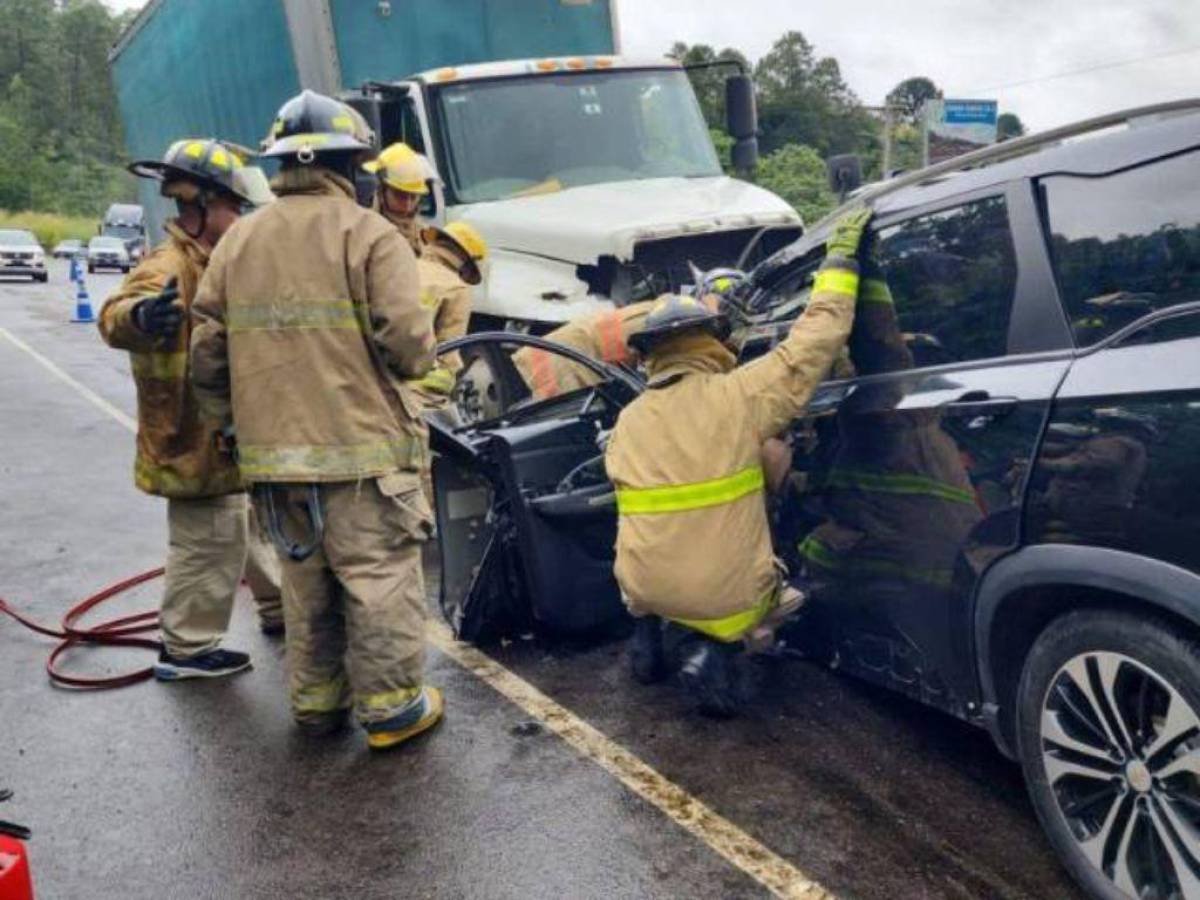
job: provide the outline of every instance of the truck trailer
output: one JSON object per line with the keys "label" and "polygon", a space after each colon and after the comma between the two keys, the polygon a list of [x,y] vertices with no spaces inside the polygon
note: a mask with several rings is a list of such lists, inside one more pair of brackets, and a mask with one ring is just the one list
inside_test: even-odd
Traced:
{"label": "truck trailer", "polygon": [[[111,50],[110,61],[129,152],[134,158],[155,157],[180,136],[212,136],[257,147],[281,103],[304,87],[340,96],[368,116],[381,147],[400,139],[427,156],[438,176],[423,215],[434,223],[463,220],[477,227],[492,248],[488,270],[474,297],[474,327],[518,327],[539,332],[592,311],[646,298],[688,283],[691,264],[704,268],[753,262],[797,238],[803,224],[783,199],[723,172],[685,69],[672,59],[630,59],[620,55],[616,0],[255,0],[152,0]],[[753,84],[738,73],[729,82],[730,125],[743,163],[754,159]],[[149,183],[140,186],[153,234],[170,212]]]}

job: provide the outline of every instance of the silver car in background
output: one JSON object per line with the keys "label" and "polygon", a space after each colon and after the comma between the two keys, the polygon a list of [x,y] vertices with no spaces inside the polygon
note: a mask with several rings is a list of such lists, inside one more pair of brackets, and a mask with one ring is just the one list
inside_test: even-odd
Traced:
{"label": "silver car in background", "polygon": [[0,275],[6,276],[10,275],[29,276],[35,281],[45,283],[48,279],[48,272],[45,265],[45,252],[31,231],[16,229],[0,229]]}
{"label": "silver car in background", "polygon": [[120,238],[108,236],[96,236],[89,241],[87,253],[87,269],[90,274],[102,268],[117,269],[126,274],[131,268],[131,259],[125,242]]}

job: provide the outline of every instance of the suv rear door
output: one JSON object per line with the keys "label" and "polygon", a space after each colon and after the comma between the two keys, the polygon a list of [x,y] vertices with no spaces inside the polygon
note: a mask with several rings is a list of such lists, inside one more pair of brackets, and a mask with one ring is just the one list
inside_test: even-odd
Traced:
{"label": "suv rear door", "polygon": [[797,547],[831,631],[836,663],[853,673],[967,718],[976,715],[977,687],[969,642],[973,590],[985,567],[1018,544],[1019,502],[1028,460],[1032,457],[1052,397],[1068,367],[1069,333],[1057,305],[1030,184],[1020,181],[880,218],[874,226],[878,259],[888,288],[868,285],[850,347],[856,377],[825,387],[799,429],[817,441],[808,463]]}

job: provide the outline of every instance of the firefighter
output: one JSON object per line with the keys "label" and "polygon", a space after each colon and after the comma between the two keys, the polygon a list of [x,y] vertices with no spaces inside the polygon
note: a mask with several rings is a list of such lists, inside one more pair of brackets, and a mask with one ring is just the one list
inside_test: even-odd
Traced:
{"label": "firefighter", "polygon": [[262,630],[274,634],[282,620],[278,562],[253,522],[248,522],[248,506],[236,465],[221,445],[218,424],[200,413],[189,383],[187,348],[191,330],[188,312],[213,248],[246,208],[271,199],[258,169],[249,168],[231,147],[210,139],[185,139],[172,144],[162,159],[131,163],[132,174],[161,181],[161,195],[174,200],[179,214],[166,224],[167,238],[128,277],[100,311],[99,330],[107,345],[129,352],[138,396],[138,424],[135,485],[144,492],[167,498],[169,546],[160,615],[163,649],[153,671],[160,681],[226,675],[246,669],[250,663],[247,654],[220,648],[243,569],[257,601]]}
{"label": "firefighter", "polygon": [[[422,304],[433,314],[436,339],[440,344],[466,335],[471,311],[471,288],[482,283],[482,266],[488,251],[486,242],[472,226],[457,221],[443,228],[428,226],[420,232],[422,252],[418,260]],[[448,405],[462,361],[459,353],[450,353],[439,358],[434,368],[421,379],[412,383],[427,410],[442,410]]]}
{"label": "firefighter", "polygon": [[398,229],[416,255],[420,256],[422,251],[418,215],[422,201],[429,193],[429,184],[434,174],[426,158],[401,141],[384,148],[378,157],[363,164],[363,170],[377,177],[378,183],[373,207]]}
{"label": "firefighter", "polygon": [[442,717],[443,695],[423,682],[425,608],[420,546],[432,533],[432,517],[418,477],[428,453],[428,434],[403,381],[423,376],[433,365],[435,344],[431,315],[420,302],[416,260],[409,246],[383,217],[356,204],[352,178],[373,137],[360,115],[334,99],[306,90],[283,105],[267,138],[264,155],[281,161],[276,203],[230,231],[214,255],[195,304],[191,354],[196,395],[217,420],[234,425],[241,474],[253,487],[258,512],[282,550],[284,609],[291,706],[296,723],[308,734],[324,734],[341,728],[352,707],[372,749],[393,747],[433,726]]}
{"label": "firefighter", "polygon": [[778,608],[785,591],[773,553],[764,498],[763,442],[783,431],[802,410],[844,346],[852,326],[858,290],[857,252],[871,213],[859,209],[836,225],[806,310],[783,342],[768,354],[741,368],[724,341],[730,330],[726,316],[694,298],[671,296],[658,300],[632,344],[643,356],[649,377],[647,391],[622,411],[605,450],[606,469],[616,491],[619,518],[615,574],[628,608],[639,620],[634,642],[635,676],[639,658],[662,658],[658,617],[683,625],[700,638],[680,673],[706,713],[733,714],[738,706],[731,678],[732,653]]}

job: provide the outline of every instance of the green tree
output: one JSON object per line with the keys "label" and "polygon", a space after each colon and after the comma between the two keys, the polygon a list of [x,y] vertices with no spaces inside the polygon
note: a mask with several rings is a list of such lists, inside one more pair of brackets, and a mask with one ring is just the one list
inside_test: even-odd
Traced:
{"label": "green tree", "polygon": [[1026,134],[1026,128],[1019,116],[1014,113],[1007,112],[999,115],[997,122],[998,141],[1004,141],[1013,138],[1022,136]]}
{"label": "green tree", "polygon": [[911,125],[919,125],[921,110],[926,101],[943,98],[943,93],[932,80],[924,76],[918,76],[905,79],[889,92],[885,102],[890,106],[898,107],[898,114]]}
{"label": "green tree", "polygon": [[806,222],[813,223],[836,206],[837,199],[828,186],[826,166],[820,155],[811,147],[792,144],[776,150],[762,159],[755,174],[755,182],[780,196],[795,208]]}

